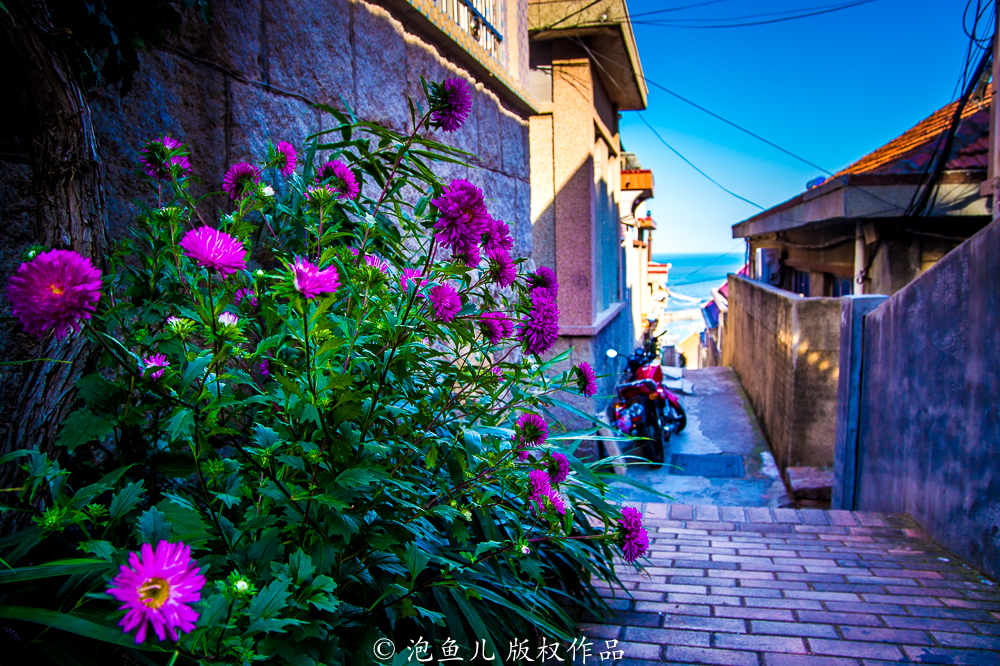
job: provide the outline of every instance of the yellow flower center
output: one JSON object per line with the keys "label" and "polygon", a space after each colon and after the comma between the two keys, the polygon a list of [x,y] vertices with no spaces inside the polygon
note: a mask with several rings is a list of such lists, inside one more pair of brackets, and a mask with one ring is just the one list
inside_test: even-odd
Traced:
{"label": "yellow flower center", "polygon": [[65,291],[64,287],[58,284],[54,283],[48,286],[48,288],[53,295],[57,296],[61,296]]}
{"label": "yellow flower center", "polygon": [[139,598],[148,608],[157,609],[163,606],[169,598],[169,583],[164,579],[155,577],[146,580],[139,589]]}

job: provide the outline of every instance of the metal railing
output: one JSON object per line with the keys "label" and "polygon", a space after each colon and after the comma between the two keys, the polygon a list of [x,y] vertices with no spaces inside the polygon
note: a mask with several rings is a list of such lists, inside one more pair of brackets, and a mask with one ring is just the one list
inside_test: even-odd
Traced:
{"label": "metal railing", "polygon": [[506,66],[506,54],[503,46],[504,0],[437,0],[439,9],[457,23],[459,27],[477,41],[484,50],[502,66]]}

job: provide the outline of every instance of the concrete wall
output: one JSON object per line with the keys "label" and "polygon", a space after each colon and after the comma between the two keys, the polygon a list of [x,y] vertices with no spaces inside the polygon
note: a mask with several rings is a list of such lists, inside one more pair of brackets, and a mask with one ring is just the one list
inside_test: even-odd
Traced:
{"label": "concrete wall", "polygon": [[729,309],[727,313],[723,362],[736,370],[769,442],[778,465],[783,470],[791,466],[829,466],[833,464],[840,340],[839,335],[840,298],[805,298],[734,275],[729,275]]}
{"label": "concrete wall", "polygon": [[997,415],[1000,395],[1000,224],[996,220],[864,318],[863,361],[857,453],[857,506],[863,510],[910,513],[933,538],[965,561],[997,579],[1000,575],[1000,419]]}

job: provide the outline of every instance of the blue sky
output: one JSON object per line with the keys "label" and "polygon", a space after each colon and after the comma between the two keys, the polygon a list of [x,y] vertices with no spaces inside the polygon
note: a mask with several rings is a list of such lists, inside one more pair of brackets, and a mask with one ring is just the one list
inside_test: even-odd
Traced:
{"label": "blue sky", "polygon": [[[746,28],[694,30],[636,24],[634,28],[646,77],[833,172],[894,138],[952,99],[969,44],[961,26],[966,0],[878,0],[870,4],[811,18]],[[823,174],[650,86],[649,108],[642,113],[666,141],[727,188],[767,208],[803,192],[806,181]],[[731,225],[756,213],[758,209],[726,194],[681,161],[657,140],[634,112],[624,112],[620,133],[626,150],[636,153],[644,167],[653,169],[656,187],[649,208],[658,225],[653,247],[654,253],[723,252],[742,249],[742,241],[732,239]],[[653,16],[636,16],[651,10],[694,4],[697,0],[627,0],[633,20],[721,18],[837,4],[837,0],[725,0],[707,6]]]}

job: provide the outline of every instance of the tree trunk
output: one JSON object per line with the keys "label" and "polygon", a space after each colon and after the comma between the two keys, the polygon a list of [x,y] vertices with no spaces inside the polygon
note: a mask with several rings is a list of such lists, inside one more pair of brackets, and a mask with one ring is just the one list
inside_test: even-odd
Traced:
{"label": "tree trunk", "polygon": [[[99,268],[109,246],[102,169],[90,110],[82,89],[63,50],[56,41],[44,1],[6,1],[7,12],[0,10],[0,45],[8,71],[18,71],[21,90],[7,91],[12,97],[18,95],[29,133],[28,160],[31,170],[35,216],[32,234],[35,243],[76,251],[92,258]],[[16,335],[9,331],[5,360],[14,361],[43,358],[71,361],[67,363],[37,362],[0,368],[0,381],[8,388],[3,408],[7,429],[0,444],[0,454],[19,448],[37,448],[52,455],[61,420],[72,410],[76,395],[75,384],[84,369],[95,361],[97,352],[77,335],[57,343],[51,335],[40,341],[24,334]],[[0,488],[17,487],[20,474],[18,461],[0,467]],[[0,534],[10,530],[13,517],[10,512],[0,515]]]}

